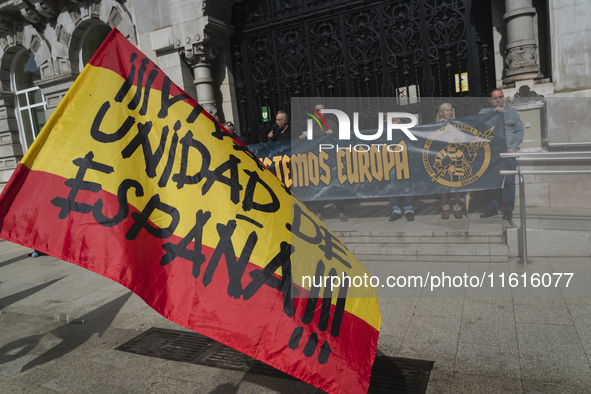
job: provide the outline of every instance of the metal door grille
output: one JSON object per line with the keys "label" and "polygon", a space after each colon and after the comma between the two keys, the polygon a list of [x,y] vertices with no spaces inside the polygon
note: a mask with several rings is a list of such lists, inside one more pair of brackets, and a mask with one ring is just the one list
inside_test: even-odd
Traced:
{"label": "metal door grille", "polygon": [[[242,132],[247,135],[251,143],[264,141],[270,125],[262,120],[261,107],[270,108],[271,121],[278,110],[289,110],[291,97],[403,97],[407,96],[446,97],[482,96],[494,87],[494,71],[492,51],[492,30],[490,2],[483,0],[392,0],[388,1],[306,0],[246,0],[235,5],[233,11],[233,23],[237,29],[232,40],[232,59]],[[456,82],[464,72],[468,75],[468,91],[456,91]]]}

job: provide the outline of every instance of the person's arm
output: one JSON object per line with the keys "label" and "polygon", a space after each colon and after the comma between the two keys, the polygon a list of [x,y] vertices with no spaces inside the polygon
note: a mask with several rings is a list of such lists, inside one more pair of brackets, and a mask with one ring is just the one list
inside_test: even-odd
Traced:
{"label": "person's arm", "polygon": [[336,133],[338,134],[338,125],[333,121],[329,119],[327,122],[328,130],[324,133],[327,135],[332,135]]}
{"label": "person's arm", "polygon": [[514,151],[510,153],[518,151],[520,145],[523,141],[524,135],[524,127],[521,119],[519,115],[516,110],[511,108],[505,112],[505,116],[507,116],[512,120],[513,126],[511,132],[512,136],[511,140],[508,145],[509,150]]}
{"label": "person's arm", "polygon": [[279,131],[276,125],[274,124],[273,124],[269,133],[268,132],[268,136],[269,142],[273,142],[276,138],[278,134]]}

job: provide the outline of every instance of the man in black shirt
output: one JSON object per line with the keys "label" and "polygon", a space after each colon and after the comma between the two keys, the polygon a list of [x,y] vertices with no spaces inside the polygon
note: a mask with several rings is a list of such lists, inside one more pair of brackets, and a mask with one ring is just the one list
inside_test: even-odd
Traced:
{"label": "man in black shirt", "polygon": [[287,113],[283,111],[278,111],[276,117],[276,121],[277,129],[273,131],[269,132],[268,137],[271,142],[275,141],[286,140],[291,140],[291,130]]}

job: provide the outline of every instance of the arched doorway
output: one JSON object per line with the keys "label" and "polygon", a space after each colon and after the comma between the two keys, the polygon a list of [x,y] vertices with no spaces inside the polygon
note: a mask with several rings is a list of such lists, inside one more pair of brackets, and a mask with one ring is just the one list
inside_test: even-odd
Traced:
{"label": "arched doorway", "polygon": [[96,24],[90,28],[83,37],[81,41],[82,43],[80,51],[80,59],[81,67],[85,66],[94,54],[111,31],[112,29],[111,27],[105,24]]}
{"label": "arched doorway", "polygon": [[88,62],[105,39],[112,29],[112,27],[100,21],[91,18],[83,21],[77,26],[72,35],[70,46],[70,56],[74,70],[80,72]]}
{"label": "arched doorway", "polygon": [[291,97],[448,97],[481,96],[494,87],[494,74],[492,32],[490,2],[483,0],[399,0],[391,1],[295,0],[246,0],[234,6],[232,22],[236,28],[231,47],[236,93],[243,133],[248,135],[250,142],[264,141],[274,114],[279,110],[289,110]]}

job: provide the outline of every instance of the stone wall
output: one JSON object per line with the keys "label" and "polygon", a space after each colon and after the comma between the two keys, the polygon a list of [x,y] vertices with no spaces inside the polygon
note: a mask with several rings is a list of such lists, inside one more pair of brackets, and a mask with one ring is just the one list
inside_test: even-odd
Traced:
{"label": "stone wall", "polygon": [[574,0],[570,1],[558,0],[549,0],[550,10],[550,20],[552,55],[552,74],[556,92],[586,91],[586,96],[591,97],[591,72],[591,3],[587,0]]}
{"label": "stone wall", "polygon": [[66,93],[83,66],[80,62],[80,52],[82,39],[91,27],[101,24],[116,28],[137,46],[134,22],[132,16],[133,11],[131,2],[123,3],[115,0],[91,1],[71,1],[33,0],[29,2],[0,2],[0,190],[4,187],[23,155],[23,151],[16,118],[13,87],[11,85],[11,72],[16,56],[26,50],[31,51],[39,68],[41,79],[35,83],[40,87],[46,102],[46,117],[48,118]]}
{"label": "stone wall", "polygon": [[[561,94],[553,94],[554,84],[534,84],[536,94],[545,96],[543,100],[545,104],[541,123],[547,130],[548,144],[560,144],[576,142],[591,142],[591,97],[586,97],[585,91],[575,93]],[[551,175],[525,175],[526,206],[555,207],[587,207],[591,199],[591,174],[555,174]],[[526,163],[521,167],[525,170],[591,170],[591,160],[578,160],[576,161]],[[506,97],[512,98],[519,89],[503,89]],[[524,120],[526,135],[528,131],[523,112],[527,111],[528,105],[522,105],[520,114]],[[591,144],[575,150],[579,151],[591,151]],[[543,147],[523,150],[525,151],[541,151]],[[581,154],[576,157],[591,157],[590,153],[586,155]],[[550,151],[556,152],[558,148],[550,146]],[[564,154],[575,149],[565,149]]]}

